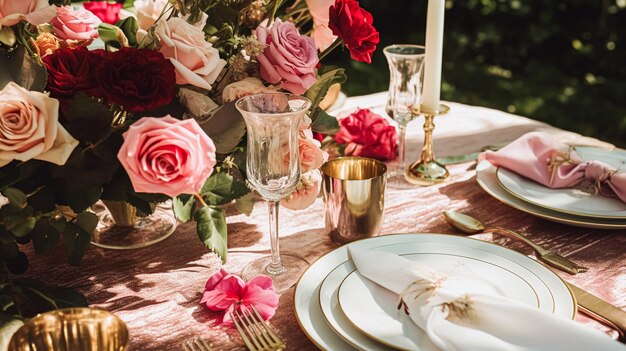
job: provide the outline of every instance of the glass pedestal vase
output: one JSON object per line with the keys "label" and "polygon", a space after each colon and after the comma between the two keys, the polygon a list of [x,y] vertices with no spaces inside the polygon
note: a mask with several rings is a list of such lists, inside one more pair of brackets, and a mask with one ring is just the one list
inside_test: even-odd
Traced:
{"label": "glass pedestal vase", "polygon": [[104,201],[104,200],[92,206],[92,211],[97,214],[100,220],[92,236],[92,244],[99,247],[110,249],[134,249],[148,246],[163,240],[173,233],[177,224],[171,206],[169,202],[164,203],[157,206],[153,214],[145,217],[139,217],[135,208],[126,202],[114,201]]}

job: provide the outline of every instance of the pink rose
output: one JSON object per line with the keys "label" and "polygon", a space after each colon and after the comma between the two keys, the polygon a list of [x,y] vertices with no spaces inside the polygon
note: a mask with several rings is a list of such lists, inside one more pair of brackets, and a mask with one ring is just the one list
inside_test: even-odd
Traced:
{"label": "pink rose", "polygon": [[330,6],[335,4],[335,0],[306,0],[306,3],[313,20],[313,28],[311,33],[311,37],[314,41],[316,46],[319,51],[323,51],[331,45],[335,41],[336,37],[328,26],[329,22],[329,12]]}
{"label": "pink rose", "polygon": [[259,313],[263,319],[268,320],[273,316],[278,306],[278,296],[275,292],[271,278],[263,275],[255,277],[250,280],[246,283],[239,277],[228,273],[222,269],[218,273],[214,274],[207,282],[200,303],[205,305],[210,311],[223,311],[222,323],[231,321],[229,314],[236,310],[240,310],[243,306],[248,307],[253,306]]}
{"label": "pink rose", "polygon": [[388,123],[386,119],[372,112],[368,109],[359,109],[358,111],[339,121],[341,129],[335,136],[336,142],[345,146],[345,155],[360,156],[374,158],[382,160],[390,160],[396,157],[397,149],[397,137],[395,128]]}
{"label": "pink rose", "polygon": [[307,208],[314,203],[320,191],[322,178],[320,170],[314,170],[302,175],[299,183],[296,188],[287,198],[282,200],[280,203],[283,207],[293,210],[299,210]]}
{"label": "pink rose", "polygon": [[55,7],[48,4],[48,0],[0,0],[0,28],[4,26],[12,26],[24,20],[35,25],[39,25],[50,21],[56,14]]}
{"label": "pink rose", "polygon": [[233,101],[245,96],[262,93],[276,93],[278,88],[271,86],[266,87],[261,80],[255,77],[246,77],[239,81],[234,82],[227,85],[224,89],[222,95],[222,101],[225,103]]}
{"label": "pink rose", "polygon": [[68,40],[91,40],[98,37],[97,27],[103,22],[91,12],[83,8],[75,10],[70,6],[57,7],[57,15],[49,22],[52,24],[55,35],[61,39]]}
{"label": "pink rose", "polygon": [[0,92],[0,168],[13,160],[26,161],[33,159],[41,160],[61,165],[65,163],[78,143],[64,128],[58,121],[59,102],[45,94],[29,91],[10,81]]}
{"label": "pink rose", "polygon": [[[301,166],[301,172],[304,173],[308,172],[311,170],[318,169],[323,163],[327,161],[328,155],[325,151],[321,150],[321,143],[315,139],[301,136],[298,141],[299,141],[299,155]],[[289,161],[288,158],[284,161],[288,164]]]}
{"label": "pink rose", "polygon": [[156,21],[161,14],[168,2],[167,0],[135,0],[134,3],[134,7],[136,10],[136,15],[138,22],[140,28],[147,31]]}
{"label": "pink rose", "polygon": [[190,84],[207,90],[211,90],[211,84],[213,84],[226,64],[226,60],[220,59],[218,50],[205,40],[205,35],[203,31],[197,27],[188,23],[182,18],[175,17],[165,21],[160,21],[157,27],[156,33],[160,40],[160,51],[165,58],[169,58],[176,70],[176,84]]}
{"label": "pink rose", "polygon": [[272,24],[270,28],[259,26],[256,31],[258,41],[266,46],[263,53],[257,56],[260,67],[261,77],[266,81],[273,84],[281,83],[281,87],[295,94],[302,94],[316,82],[316,67],[319,62],[315,45],[312,39],[299,33],[292,22],[283,22],[277,18]]}
{"label": "pink rose", "polygon": [[168,115],[162,118],[150,117],[145,117],[132,124],[124,136],[124,142],[117,155],[122,165],[128,174],[136,192],[161,193],[173,197],[183,194],[194,194],[199,192],[205,181],[211,174],[216,163],[214,143],[202,130],[194,119],[178,120]]}

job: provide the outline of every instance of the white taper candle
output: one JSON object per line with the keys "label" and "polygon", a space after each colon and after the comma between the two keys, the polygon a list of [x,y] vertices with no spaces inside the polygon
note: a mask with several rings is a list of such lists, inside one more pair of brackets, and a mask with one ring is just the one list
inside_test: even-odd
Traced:
{"label": "white taper candle", "polygon": [[437,112],[439,106],[441,83],[443,42],[444,26],[444,22],[445,0],[428,0],[427,20],[425,48],[425,66],[423,91],[422,112],[433,113]]}

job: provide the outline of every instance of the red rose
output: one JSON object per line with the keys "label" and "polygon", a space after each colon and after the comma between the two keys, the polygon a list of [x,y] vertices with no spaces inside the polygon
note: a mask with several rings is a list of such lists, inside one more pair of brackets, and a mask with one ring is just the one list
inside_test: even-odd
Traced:
{"label": "red rose", "polygon": [[371,63],[371,56],[380,40],[379,33],[373,26],[373,17],[369,12],[361,8],[357,0],[335,0],[335,4],[330,7],[329,12],[329,27],[335,35],[342,39],[345,45],[349,50],[352,58],[358,61]]}
{"label": "red rose", "polygon": [[174,66],[159,52],[147,49],[122,48],[121,50],[107,54],[96,72],[96,79],[103,96],[108,102],[122,106],[126,111],[133,112],[149,111],[167,105],[174,99],[176,92],[175,82],[176,78]]}
{"label": "red rose", "polygon": [[120,18],[120,11],[122,7],[123,3],[110,3],[106,1],[91,1],[89,2],[84,2],[83,4],[84,8],[91,12],[96,16],[103,22],[111,24],[115,24]]}
{"label": "red rose", "polygon": [[397,149],[397,137],[395,128],[388,123],[386,119],[372,112],[368,109],[360,109],[347,117],[339,121],[341,129],[335,136],[335,139],[338,144],[346,145],[344,153],[347,155],[367,157],[383,160],[390,160],[396,157]]}
{"label": "red rose", "polygon": [[88,95],[93,96],[99,96],[96,82],[94,77],[94,73],[102,59],[103,50],[98,50],[90,51],[83,47],[79,47],[74,49],[66,48],[59,49],[53,54],[43,57],[42,60],[46,67],[48,72],[48,80],[47,87],[50,92],[52,97],[62,99],[70,98],[79,92],[84,92]]}

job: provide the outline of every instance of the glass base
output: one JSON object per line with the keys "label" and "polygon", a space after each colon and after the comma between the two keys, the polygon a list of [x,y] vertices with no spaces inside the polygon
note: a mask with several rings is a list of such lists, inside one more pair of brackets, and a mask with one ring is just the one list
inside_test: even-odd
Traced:
{"label": "glass base", "polygon": [[414,184],[407,181],[405,173],[407,169],[397,169],[392,171],[387,174],[387,187],[391,189],[414,189],[420,187]]}
{"label": "glass base", "polygon": [[259,275],[267,275],[272,278],[274,287],[277,293],[281,293],[289,289],[294,286],[304,271],[310,265],[308,261],[300,257],[288,254],[281,254],[281,261],[285,268],[284,273],[274,274],[268,273],[268,267],[270,263],[270,256],[261,258],[250,263],[244,267],[241,273],[242,278],[247,281]]}
{"label": "glass base", "polygon": [[171,206],[167,203],[158,206],[152,215],[145,217],[139,217],[136,223],[131,226],[117,226],[108,209],[99,202],[91,208],[98,216],[100,220],[92,236],[92,244],[101,248],[122,250],[125,249],[134,249],[148,246],[164,240],[173,233],[177,225]]}

